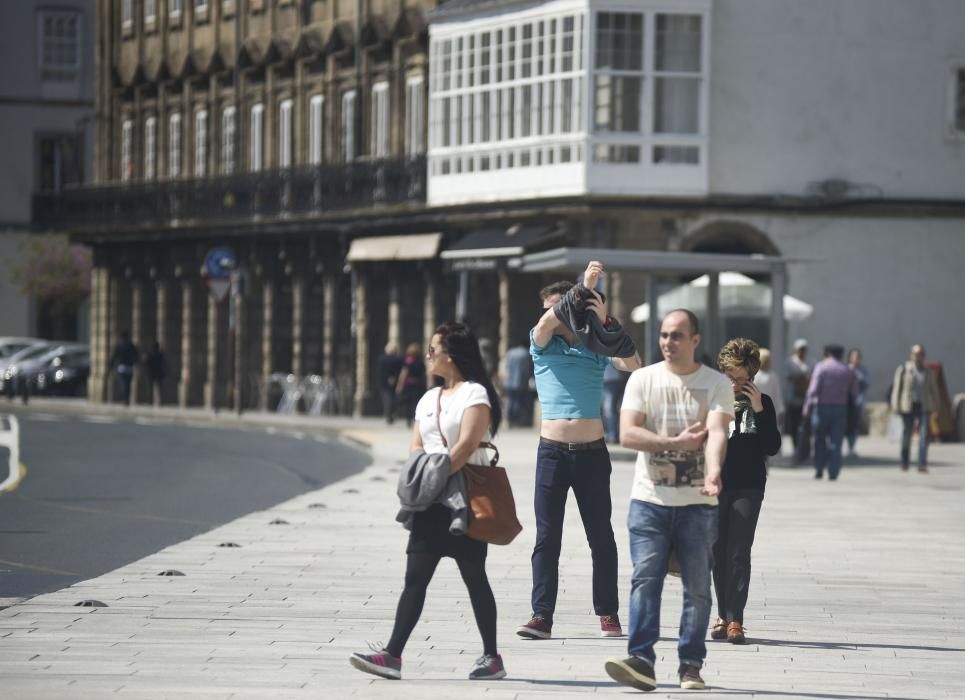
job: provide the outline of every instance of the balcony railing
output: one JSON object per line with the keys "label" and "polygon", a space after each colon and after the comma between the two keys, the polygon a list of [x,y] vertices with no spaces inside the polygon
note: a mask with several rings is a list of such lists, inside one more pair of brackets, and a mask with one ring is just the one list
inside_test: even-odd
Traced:
{"label": "balcony railing", "polygon": [[317,215],[322,213],[426,203],[426,162],[424,157],[393,160],[373,160],[334,165],[304,166],[206,178],[160,180],[73,187],[57,193],[47,192],[35,193],[33,199],[33,221],[35,228],[65,230],[125,228],[163,228],[202,222],[253,221]]}

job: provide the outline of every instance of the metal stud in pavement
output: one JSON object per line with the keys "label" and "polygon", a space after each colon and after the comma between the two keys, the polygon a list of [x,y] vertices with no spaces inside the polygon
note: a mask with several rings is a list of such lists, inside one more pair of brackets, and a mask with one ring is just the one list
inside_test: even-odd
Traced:
{"label": "metal stud in pavement", "polygon": [[269,522],[271,523],[268,524],[275,525],[285,525],[289,524],[288,521],[281,518],[276,518]]}
{"label": "metal stud in pavement", "polygon": [[185,574],[177,570],[173,569],[169,569],[160,572],[156,575],[161,576],[185,576]]}
{"label": "metal stud in pavement", "polygon": [[78,602],[73,605],[76,607],[108,607],[108,605],[98,600],[90,599],[86,599]]}

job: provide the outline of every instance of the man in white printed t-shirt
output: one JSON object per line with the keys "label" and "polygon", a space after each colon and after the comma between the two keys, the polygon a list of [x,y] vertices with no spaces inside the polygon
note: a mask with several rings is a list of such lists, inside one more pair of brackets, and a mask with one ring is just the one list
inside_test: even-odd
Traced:
{"label": "man in white printed t-shirt", "polygon": [[726,452],[729,424],[734,418],[734,393],[726,376],[694,360],[700,340],[698,320],[689,310],[679,309],[664,316],[658,341],[664,361],[636,370],[629,379],[622,404],[620,432],[622,445],[638,450],[628,523],[633,568],[629,617],[628,658],[607,660],[606,671],[616,682],[646,691],[656,689],[654,644],[659,639],[661,595],[671,549],[675,552],[681,570],[683,601],[678,647],[680,688],[702,690],[705,686],[699,672],[706,655],[705,642],[712,605],[711,592],[712,549],[717,535],[717,498],[721,485],[720,475]]}

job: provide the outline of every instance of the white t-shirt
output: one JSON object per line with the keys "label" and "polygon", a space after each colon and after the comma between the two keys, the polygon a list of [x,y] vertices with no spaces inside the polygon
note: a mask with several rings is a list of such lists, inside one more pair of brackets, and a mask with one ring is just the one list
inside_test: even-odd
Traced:
{"label": "white t-shirt", "polygon": [[[453,394],[441,396],[441,416],[439,422],[449,447],[444,446],[437,425],[436,416],[437,398],[442,388],[433,388],[426,392],[417,404],[415,413],[425,452],[429,454],[448,454],[451,447],[458,441],[463,414],[467,408],[477,405],[491,406],[486,389],[480,384],[466,380]],[[477,465],[487,465],[491,462],[486,449],[480,448],[470,458],[467,463]],[[488,427],[481,441],[486,442],[492,439]]]}
{"label": "white t-shirt", "polygon": [[[734,417],[734,396],[731,384],[726,376],[703,365],[696,371],[687,375],[677,375],[670,371],[663,362],[635,370],[628,379],[621,410],[633,410],[645,414],[644,427],[658,435],[675,436],[697,421],[706,423],[709,412],[720,412]],[[695,451],[667,451],[656,453],[638,452],[631,498],[666,506],[683,506],[697,504],[717,504],[717,497],[701,495],[705,472],[704,452],[702,448]]]}

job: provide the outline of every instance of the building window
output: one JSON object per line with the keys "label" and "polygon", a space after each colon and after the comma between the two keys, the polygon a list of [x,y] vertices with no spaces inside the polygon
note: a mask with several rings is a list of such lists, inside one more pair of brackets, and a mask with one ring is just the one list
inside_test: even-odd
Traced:
{"label": "building window", "polygon": [[424,81],[422,76],[409,78],[406,82],[405,115],[405,153],[407,157],[415,157],[423,155],[425,151],[425,106]]}
{"label": "building window", "polygon": [[66,184],[82,183],[84,177],[83,144],[83,134],[50,134],[39,136],[36,141],[36,190],[46,192],[53,191],[60,192]]}
{"label": "building window", "polygon": [[156,10],[157,0],[144,0],[143,7],[143,21],[145,30],[150,31],[154,29],[156,25]]}
{"label": "building window", "polygon": [[309,146],[308,159],[309,163],[316,165],[321,164],[323,160],[324,146],[324,118],[323,120],[324,99],[322,95],[314,95],[310,98],[309,105]]}
{"label": "building window", "polygon": [[286,168],[292,166],[292,111],[293,103],[291,99],[285,99],[279,105],[279,123],[278,127],[279,151],[279,156],[278,163],[279,167]]}
{"label": "building window", "polygon": [[182,137],[181,116],[178,112],[170,115],[169,119],[168,140],[168,176],[174,178],[180,177],[181,171]]}
{"label": "building window", "polygon": [[143,177],[147,180],[153,180],[156,176],[156,154],[157,132],[157,119],[153,116],[145,118],[144,127],[144,154]]}
{"label": "building window", "polygon": [[236,139],[236,108],[233,106],[224,107],[222,114],[222,124],[221,131],[222,141],[221,145],[222,165],[222,173],[228,175],[235,173],[236,161],[235,149]]}
{"label": "building window", "polygon": [[122,122],[121,139],[120,169],[121,181],[128,182],[133,179],[134,171],[133,148],[133,120],[127,119]]}
{"label": "building window", "polygon": [[183,0],[168,0],[168,10],[169,16],[173,19],[181,18],[183,6]]}
{"label": "building window", "polygon": [[208,150],[208,115],[207,111],[202,109],[195,113],[194,143],[194,175],[197,177],[202,177],[206,175],[207,158]]}
{"label": "building window", "polygon": [[209,0],[194,0],[194,16],[196,21],[204,21],[208,19],[209,7]]}
{"label": "building window", "polygon": [[655,133],[694,134],[699,133],[699,94],[701,79],[701,17],[694,15],[674,15],[658,14],[656,18],[654,90],[654,122],[653,129]]}
{"label": "building window", "polygon": [[955,139],[965,139],[965,63],[957,63],[952,65],[949,76],[948,99],[948,135]]}
{"label": "building window", "polygon": [[69,82],[77,80],[81,66],[81,24],[82,16],[80,12],[68,11],[41,11],[39,15],[39,63],[43,81]]}
{"label": "building window", "polygon": [[260,171],[263,167],[263,156],[264,150],[263,137],[264,115],[264,106],[259,103],[252,106],[250,116],[250,134],[249,138],[250,146],[250,157],[249,162],[251,172]]}
{"label": "building window", "polygon": [[373,85],[372,98],[371,127],[371,154],[376,158],[387,158],[389,153],[389,113],[388,82],[380,82]]}
{"label": "building window", "polygon": [[129,34],[133,29],[133,0],[121,0],[121,23],[122,33]]}
{"label": "building window", "polygon": [[354,90],[346,91],[342,96],[341,115],[340,125],[341,153],[343,162],[351,162],[355,159],[356,151],[355,138],[355,110],[356,94]]}
{"label": "building window", "polygon": [[594,83],[594,127],[597,132],[640,132],[642,128],[643,54],[643,15],[638,13],[622,13],[600,12],[596,16],[596,45]]}

